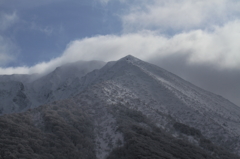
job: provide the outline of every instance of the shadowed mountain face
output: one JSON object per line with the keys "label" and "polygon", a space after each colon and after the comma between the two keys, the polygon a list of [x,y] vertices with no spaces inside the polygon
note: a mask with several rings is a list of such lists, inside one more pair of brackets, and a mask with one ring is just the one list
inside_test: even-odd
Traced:
{"label": "shadowed mountain face", "polygon": [[73,80],[78,80],[85,75],[90,72],[96,69],[103,67],[106,63],[99,61],[91,61],[87,62],[83,61],[78,62],[66,64],[60,67],[58,67],[52,72],[44,76],[34,74],[32,75],[4,75],[0,76],[0,100],[2,101],[0,105],[0,114],[5,114],[9,113],[26,111],[27,109],[36,107],[43,104],[57,100],[62,99],[66,99],[72,94],[71,90],[65,92],[65,89],[68,89]]}
{"label": "shadowed mountain face", "polygon": [[[26,83],[19,81],[2,81],[0,87],[0,99],[6,99],[1,106],[2,113],[25,111],[22,113],[0,116],[1,130],[1,155],[3,159],[10,156],[28,158],[97,158],[101,159],[108,158],[167,158],[171,159],[184,158],[240,158],[230,153],[240,154],[240,108],[223,98],[199,88],[171,73],[154,65],[142,61],[132,56],[127,56],[115,62],[110,62],[103,66],[101,62],[92,62],[80,64],[71,64],[58,68],[52,73],[34,81]],[[36,146],[31,144],[30,139],[40,143]],[[45,102],[45,106],[36,107]],[[20,143],[19,148],[16,143]]]}
{"label": "shadowed mountain face", "polygon": [[129,109],[129,105],[106,105],[100,102],[101,99],[91,96],[91,91],[80,94],[72,99],[55,102],[32,109],[22,113],[0,116],[0,159],[17,158],[56,159],[54,158],[63,159],[67,158],[76,159],[85,159],[106,158],[110,159],[127,158],[139,159],[149,158],[164,159],[162,158],[179,159],[190,159],[194,158],[199,159],[215,159],[219,158],[224,159],[238,159],[239,157],[230,153],[214,144],[203,136],[200,131],[180,123],[175,123],[176,131],[199,139],[199,145],[195,145],[185,140],[175,138],[164,130],[158,127],[142,113],[135,110]]}

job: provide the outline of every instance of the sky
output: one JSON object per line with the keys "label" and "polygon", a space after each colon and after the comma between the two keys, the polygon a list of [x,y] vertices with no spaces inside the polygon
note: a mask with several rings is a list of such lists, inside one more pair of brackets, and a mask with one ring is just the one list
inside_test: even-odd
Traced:
{"label": "sky", "polygon": [[0,0],[0,74],[17,74],[48,73],[63,64],[80,60],[96,60],[109,61],[116,60],[130,54],[145,61],[153,63],[167,70],[200,87],[220,95],[240,106],[240,11],[240,0],[234,0],[133,0],[20,0]]}

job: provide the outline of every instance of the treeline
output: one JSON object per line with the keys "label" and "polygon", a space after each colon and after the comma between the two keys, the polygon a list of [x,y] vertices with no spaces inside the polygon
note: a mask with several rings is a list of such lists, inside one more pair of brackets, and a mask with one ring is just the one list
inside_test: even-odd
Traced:
{"label": "treeline", "polygon": [[42,106],[36,109],[28,111],[24,113],[5,115],[0,117],[0,159],[44,159],[95,159],[94,145],[93,126],[91,121],[87,115],[82,112],[81,108],[77,106],[73,103],[68,102],[58,103]]}
{"label": "treeline", "polygon": [[[0,159],[86,159],[96,159],[96,156],[94,140],[94,130],[93,119],[83,111],[84,107],[81,107],[67,99],[66,101],[56,102],[49,105],[41,106],[35,109],[30,110],[24,113],[5,115],[0,117]],[[157,127],[144,115],[141,112],[130,109],[123,105],[106,107],[116,118],[118,126],[118,130],[124,135],[124,139],[123,146],[115,149],[110,153],[107,159],[239,159],[239,157],[228,152],[214,145],[208,140],[204,138],[200,131],[180,123],[176,123],[172,126],[181,133],[199,138],[199,147],[191,144],[189,142],[172,137],[161,129]]]}
{"label": "treeline", "polygon": [[[120,126],[119,129],[124,135],[125,142],[123,147],[117,148],[112,151],[108,158],[109,159],[239,159],[239,157],[223,150],[217,147],[217,148],[211,143],[203,141],[201,144],[207,144],[207,146],[211,145],[213,148],[211,152],[209,151],[191,144],[186,141],[176,139],[167,134],[162,130],[158,128],[145,117],[142,113],[137,111],[131,110],[123,106],[115,107],[115,115],[117,118]],[[201,136],[201,131],[177,123],[175,127],[187,134]]]}
{"label": "treeline", "polygon": [[217,155],[215,156],[219,155],[224,158],[228,158],[229,153],[224,149],[218,146],[214,145],[211,141],[207,139],[202,135],[200,130],[194,128],[184,124],[176,122],[173,126],[177,131],[188,136],[190,136],[194,137],[194,139],[198,141],[200,147],[210,152],[211,153]]}

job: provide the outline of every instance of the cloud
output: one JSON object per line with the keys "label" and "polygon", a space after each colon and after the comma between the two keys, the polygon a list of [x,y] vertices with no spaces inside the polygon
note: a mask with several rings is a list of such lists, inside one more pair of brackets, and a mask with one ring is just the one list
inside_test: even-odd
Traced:
{"label": "cloud", "polygon": [[3,31],[7,29],[11,26],[18,21],[18,17],[16,13],[16,12],[11,13],[13,14],[0,13],[0,31]]}
{"label": "cloud", "polygon": [[[13,59],[13,57],[8,55],[4,53],[1,53],[0,51],[0,66],[3,65],[4,65],[10,61],[14,60]],[[2,50],[2,47],[1,49],[2,46],[0,46],[0,50]]]}
{"label": "cloud", "polygon": [[14,55],[13,57],[13,52],[17,52],[17,50],[13,43],[11,43],[11,41],[6,38],[5,38],[0,35],[0,66],[3,66],[10,62],[14,61],[15,59]]}
{"label": "cloud", "polygon": [[[62,65],[63,64],[68,63],[67,59],[63,59],[63,57],[61,57],[53,59],[48,62],[42,62],[30,67],[24,66],[18,67],[14,67],[0,68],[0,74],[5,74],[9,75],[14,74],[35,74],[35,73],[44,75],[44,74],[48,73],[52,71],[57,67]],[[71,62],[70,60],[69,62]]]}
{"label": "cloud", "polygon": [[[73,41],[69,43],[66,49],[61,56],[50,61],[41,63],[34,66],[30,67],[28,71],[24,71],[21,73],[42,73],[51,68],[50,70],[64,63],[70,62],[74,62],[79,60],[83,60],[87,61],[92,60],[100,60],[105,61],[116,60],[126,55],[130,54],[144,60],[159,59],[172,56],[185,56],[187,65],[207,65],[216,67],[220,70],[235,69],[240,69],[240,47],[237,42],[240,41],[240,21],[236,20],[228,23],[221,27],[217,26],[211,31],[205,30],[196,30],[182,33],[169,37],[149,31],[129,34],[124,34],[120,36],[115,35],[97,36]],[[0,72],[2,75],[5,72]],[[14,74],[14,71],[10,72]]]}
{"label": "cloud", "polygon": [[240,21],[232,21],[221,27],[215,27],[213,31],[196,30],[179,34],[172,37],[166,37],[162,35],[155,34],[154,32],[145,32],[129,34],[125,34],[121,36],[107,35],[109,36],[99,36],[75,41],[70,43],[64,54],[64,56],[72,57],[72,61],[76,57],[86,60],[97,59],[106,61],[115,60],[129,54],[136,56],[145,60],[148,60],[154,58],[162,58],[168,56],[179,55],[185,55],[187,59],[188,64],[196,65],[205,64],[214,66],[220,69],[225,69],[240,68],[240,47],[237,42],[240,40]]}
{"label": "cloud", "polygon": [[95,0],[101,3],[102,4],[107,4],[114,1],[118,1],[122,3],[128,2],[128,0]]}
{"label": "cloud", "polygon": [[161,0],[152,0],[148,1],[141,1],[135,5],[131,5],[130,9],[123,15],[121,15],[125,32],[133,32],[137,30],[149,29],[153,30],[166,31],[170,30],[178,31],[196,29],[201,29],[209,27],[213,25],[220,25],[231,20],[237,19],[239,17],[240,9],[240,1],[232,0],[177,0],[167,0],[169,1]]}
{"label": "cloud", "polygon": [[54,30],[52,26],[43,26],[45,27],[35,24],[37,23],[32,22],[31,24],[30,22],[30,29],[36,31],[38,31],[44,34],[49,36],[53,34],[52,33],[54,32]]}
{"label": "cloud", "polygon": [[112,0],[98,0],[101,2],[99,3],[106,4],[110,1]]}
{"label": "cloud", "polygon": [[16,12],[11,13],[13,14],[9,14],[2,12],[0,12],[0,62],[0,66],[3,66],[15,60],[15,57],[13,56],[13,52],[17,53],[17,51],[16,47],[11,41],[9,38],[2,35],[1,34],[2,33],[8,29],[18,21],[19,19],[16,13]]}
{"label": "cloud", "polygon": [[177,54],[179,55],[168,56],[161,58],[155,58],[150,60],[150,62],[155,64],[171,72],[200,87],[204,89],[223,96],[224,97],[230,100],[239,106],[240,106],[240,101],[239,97],[240,91],[240,82],[239,84],[240,78],[240,73],[239,68],[234,69],[220,70],[215,67],[207,65],[196,65],[192,64],[190,65],[188,64],[186,55]]}
{"label": "cloud", "polygon": [[62,2],[67,0],[43,0],[39,1],[35,0],[21,0],[21,2],[18,1],[20,0],[9,0],[3,1],[5,0],[1,1],[0,0],[0,4],[6,8],[17,9],[26,9],[33,8],[45,5],[48,5],[53,3],[57,3]]}

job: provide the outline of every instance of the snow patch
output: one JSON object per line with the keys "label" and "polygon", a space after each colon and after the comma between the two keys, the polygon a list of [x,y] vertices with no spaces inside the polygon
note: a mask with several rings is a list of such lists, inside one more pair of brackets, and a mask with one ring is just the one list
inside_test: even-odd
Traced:
{"label": "snow patch", "polygon": [[123,138],[123,134],[118,131],[117,130],[118,127],[115,119],[112,114],[107,113],[106,114],[102,116],[95,121],[95,131],[94,129],[95,135],[96,155],[98,159],[105,159],[113,149],[118,147],[123,146],[124,141]]}

